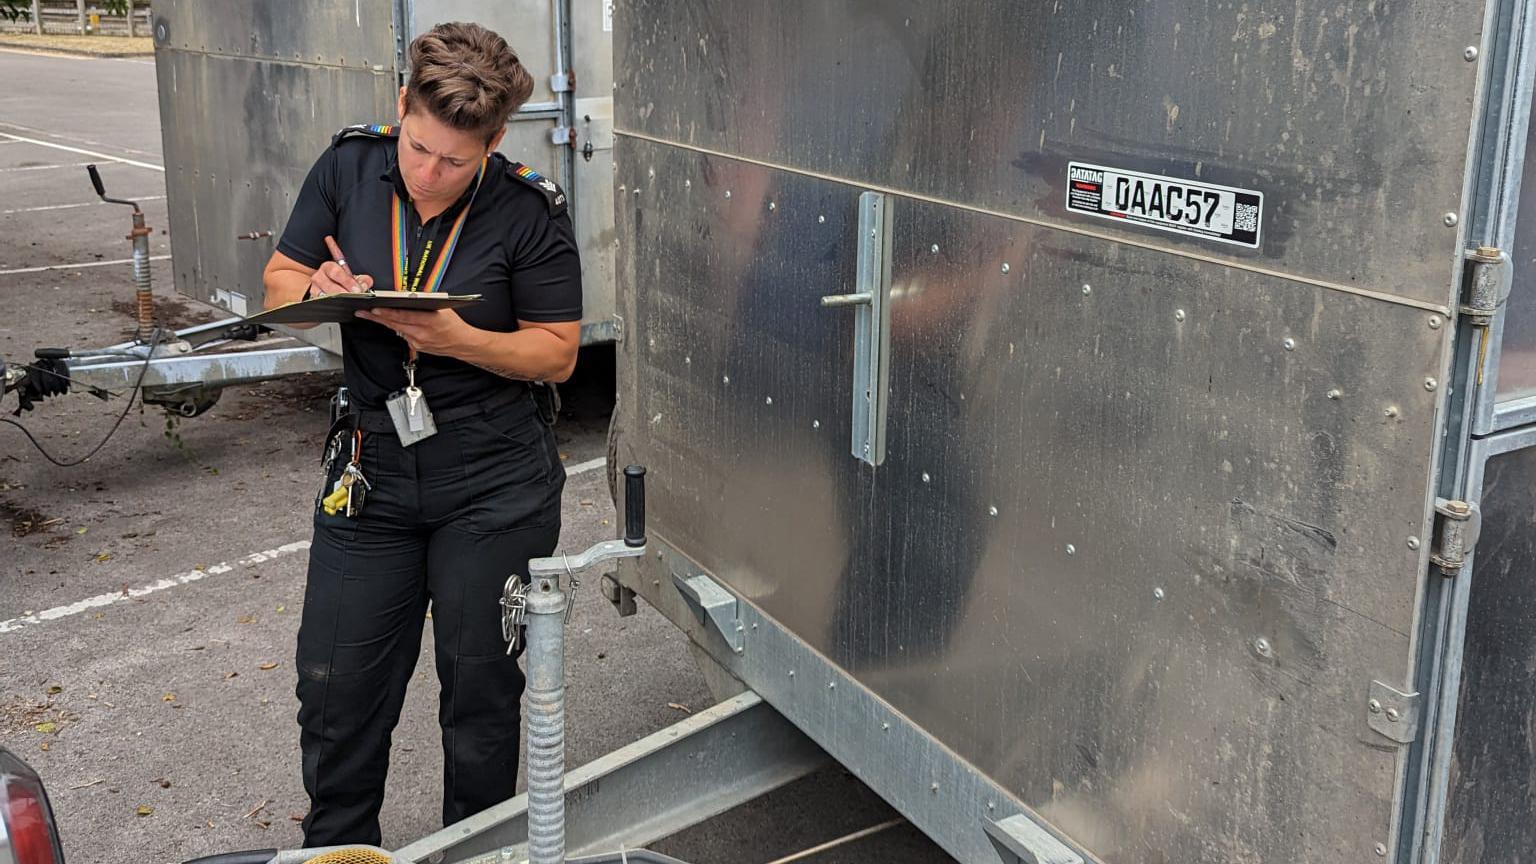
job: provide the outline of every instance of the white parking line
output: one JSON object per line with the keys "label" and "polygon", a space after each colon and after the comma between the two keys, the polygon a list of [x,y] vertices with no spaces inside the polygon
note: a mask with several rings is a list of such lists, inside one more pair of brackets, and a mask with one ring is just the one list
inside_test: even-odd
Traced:
{"label": "white parking line", "polygon": [[[78,269],[128,264],[133,263],[131,258],[109,260],[59,265],[52,265],[4,270],[0,270],[0,276],[15,275]],[[156,255],[148,257],[151,262],[171,259],[171,255]]]}
{"label": "white parking line", "polygon": [[568,468],[566,472],[567,476],[574,476],[606,466],[607,462],[606,458],[599,458],[587,461]]}
{"label": "white parking line", "polygon": [[311,545],[309,541],[298,541],[272,549],[250,554],[233,562],[225,562],[175,575],[140,587],[95,596],[71,604],[33,613],[0,622],[0,634],[15,632],[44,622],[75,615],[94,609],[230,572],[234,570],[281,558],[294,553],[307,550]]}
{"label": "white parking line", "polygon": [[0,168],[0,173],[10,173],[49,170],[64,168],[74,168],[83,167],[93,163],[80,162],[75,163],[64,163],[10,167],[4,168]]}
{"label": "white parking line", "polygon": [[94,157],[119,163],[164,172],[164,167],[160,165],[134,160],[90,150],[67,146],[37,139],[14,135],[10,133],[0,132],[0,138],[21,142]]}
{"label": "white parking line", "polygon": [[[71,209],[101,205],[106,202],[93,201],[77,203],[50,205],[44,205],[4,210],[0,210],[0,215],[8,215],[37,212]],[[163,200],[167,197],[163,195],[141,196],[132,200],[141,202]]]}

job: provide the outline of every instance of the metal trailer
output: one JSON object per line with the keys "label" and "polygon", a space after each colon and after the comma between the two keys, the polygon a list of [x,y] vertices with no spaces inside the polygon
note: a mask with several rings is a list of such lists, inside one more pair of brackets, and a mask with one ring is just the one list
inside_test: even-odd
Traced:
{"label": "metal trailer", "polygon": [[581,336],[583,345],[614,341],[611,54],[612,2],[574,3],[569,0],[356,0],[350,3],[291,0],[154,0],[152,11],[175,290],[186,297],[228,310],[236,317],[174,333],[157,328],[152,299],[148,231],[135,204],[133,242],[139,330],[136,340],[103,348],[39,349],[37,364],[0,364],[0,388],[19,391],[23,405],[73,389],[93,392],[127,387],[174,413],[195,417],[216,403],[224,387],[341,368],[339,330],[329,324],[306,330],[248,325],[243,320],[264,307],[262,274],[311,164],[343,124],[393,121],[398,90],[408,73],[407,49],[413,36],[447,20],[475,20],[505,35],[536,79],[532,98],[511,120],[500,150],[561,182],[568,194],[583,266],[584,308]]}
{"label": "metal trailer", "polygon": [[1536,267],[1536,180],[1526,184],[1536,4],[1526,0],[1468,3],[948,2],[629,0],[618,7],[615,34],[620,385],[616,462],[649,466],[651,552],[618,581],[675,620],[711,658],[963,862],[1504,862],[1528,860],[1536,834]]}
{"label": "metal trailer", "polygon": [[[628,0],[615,10],[620,393],[610,462],[651,468],[647,546],[603,585],[623,614],[639,595],[687,632],[722,703],[566,776],[567,853],[586,854],[645,843],[837,759],[964,864],[1104,862],[1506,862],[1528,860],[1536,832],[1536,267],[1536,180],[1523,186],[1536,68],[1536,3],[1262,4],[864,0]],[[528,802],[520,797],[393,853],[396,861],[518,861],[526,853]],[[559,591],[558,560],[540,577]]]}
{"label": "metal trailer", "polygon": [[[243,316],[261,310],[264,294],[260,275],[283,228],[308,168],[340,126],[356,122],[393,122],[397,92],[408,73],[407,50],[412,37],[445,20],[474,20],[506,36],[537,81],[532,98],[511,120],[501,151],[560,181],[570,195],[572,215],[583,254],[584,302],[583,343],[613,339],[611,103],[611,3],[573,3],[569,0],[359,0],[352,2],[245,2],[237,0],[155,0],[154,32],[176,291]],[[335,326],[292,334],[334,353],[341,349]]]}

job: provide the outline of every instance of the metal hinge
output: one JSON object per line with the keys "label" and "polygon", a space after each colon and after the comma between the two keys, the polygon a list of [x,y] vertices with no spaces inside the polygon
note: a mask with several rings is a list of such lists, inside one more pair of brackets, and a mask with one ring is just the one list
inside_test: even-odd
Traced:
{"label": "metal hinge", "polygon": [[1447,577],[1457,576],[1463,567],[1466,557],[1470,553],[1480,534],[1481,514],[1477,505],[1465,501],[1437,498],[1435,504],[1436,517],[1434,532],[1434,545],[1430,560]]}
{"label": "metal hinge", "polygon": [[1367,708],[1367,719],[1369,728],[1395,742],[1406,745],[1417,738],[1421,716],[1421,696],[1418,692],[1405,693],[1379,681],[1372,681]]}
{"label": "metal hinge", "polygon": [[1506,252],[1493,247],[1481,246],[1465,252],[1465,257],[1469,264],[1467,280],[1466,300],[1460,307],[1460,312],[1471,325],[1481,327],[1487,326],[1508,297],[1513,283],[1512,267]]}

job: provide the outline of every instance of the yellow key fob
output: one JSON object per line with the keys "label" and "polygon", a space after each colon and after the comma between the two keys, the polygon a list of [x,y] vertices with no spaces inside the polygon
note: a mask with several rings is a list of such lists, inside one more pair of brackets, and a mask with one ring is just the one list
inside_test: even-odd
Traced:
{"label": "yellow key fob", "polygon": [[341,486],[323,499],[322,504],[324,510],[327,515],[334,516],[346,506],[349,496],[349,489],[345,486]]}

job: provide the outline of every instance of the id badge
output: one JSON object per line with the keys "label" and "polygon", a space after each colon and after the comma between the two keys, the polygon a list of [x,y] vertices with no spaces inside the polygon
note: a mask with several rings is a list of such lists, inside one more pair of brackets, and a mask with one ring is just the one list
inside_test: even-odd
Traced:
{"label": "id badge", "polygon": [[386,405],[396,432],[402,446],[410,446],[436,434],[435,422],[425,399],[420,390],[409,386],[407,389],[396,393],[386,400]]}

